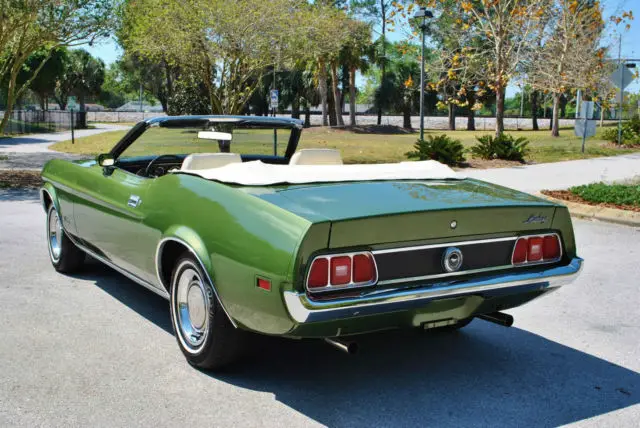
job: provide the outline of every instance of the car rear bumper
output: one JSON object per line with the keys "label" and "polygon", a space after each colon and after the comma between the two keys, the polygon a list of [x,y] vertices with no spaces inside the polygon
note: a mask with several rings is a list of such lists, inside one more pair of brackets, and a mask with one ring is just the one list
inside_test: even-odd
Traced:
{"label": "car rear bumper", "polygon": [[311,300],[306,293],[292,292],[288,291],[284,293],[285,304],[292,319],[301,324],[352,319],[356,317],[384,314],[415,309],[437,300],[473,295],[488,295],[517,293],[519,289],[527,290],[538,289],[542,290],[560,287],[574,281],[582,268],[583,259],[576,257],[569,264],[535,271],[512,272],[486,277],[437,283],[426,286],[404,287],[376,292],[369,292],[356,297],[326,301]]}

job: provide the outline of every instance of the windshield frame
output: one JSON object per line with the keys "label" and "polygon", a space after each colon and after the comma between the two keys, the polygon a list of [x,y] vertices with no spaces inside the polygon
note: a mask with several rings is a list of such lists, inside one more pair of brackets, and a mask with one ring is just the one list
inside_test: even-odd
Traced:
{"label": "windshield frame", "polygon": [[220,116],[213,115],[209,116],[169,116],[152,118],[138,123],[115,145],[109,153],[117,161],[121,154],[151,127],[156,126],[170,128],[182,128],[205,127],[212,123],[222,123],[250,127],[262,127],[272,129],[285,129],[290,130],[290,134],[284,156],[271,156],[255,154],[251,154],[243,155],[243,157],[254,158],[264,157],[279,158],[288,161],[295,152],[298,144],[303,126],[303,121],[296,119],[272,117],[248,116]]}

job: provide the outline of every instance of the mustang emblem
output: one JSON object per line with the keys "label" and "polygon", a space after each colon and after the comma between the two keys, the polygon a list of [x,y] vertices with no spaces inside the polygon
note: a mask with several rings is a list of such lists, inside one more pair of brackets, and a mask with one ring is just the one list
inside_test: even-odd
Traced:
{"label": "mustang emblem", "polygon": [[538,216],[534,215],[530,215],[528,219],[523,222],[524,224],[541,223],[541,224],[546,222],[547,218],[546,216],[541,216],[543,215]]}
{"label": "mustang emblem", "polygon": [[460,249],[454,247],[450,247],[446,249],[443,255],[442,262],[443,268],[448,272],[453,272],[457,271],[461,268],[463,261],[463,255]]}

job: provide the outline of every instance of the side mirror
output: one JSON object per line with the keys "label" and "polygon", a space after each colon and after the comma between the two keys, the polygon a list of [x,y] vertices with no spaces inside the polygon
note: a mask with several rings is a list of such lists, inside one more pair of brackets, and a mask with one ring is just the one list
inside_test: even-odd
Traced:
{"label": "side mirror", "polygon": [[114,166],[115,162],[114,158],[109,154],[101,154],[97,157],[97,161],[100,166],[105,167],[110,167]]}

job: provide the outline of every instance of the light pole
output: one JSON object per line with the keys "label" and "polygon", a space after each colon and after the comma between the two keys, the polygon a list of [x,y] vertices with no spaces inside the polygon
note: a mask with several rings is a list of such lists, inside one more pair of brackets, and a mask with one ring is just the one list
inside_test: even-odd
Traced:
{"label": "light pole", "polygon": [[421,64],[420,87],[420,140],[424,140],[424,91],[425,85],[424,81],[425,75],[424,69],[425,65],[425,33],[427,28],[426,19],[434,17],[433,16],[432,12],[423,7],[422,7],[415,13],[414,18],[423,18],[420,26],[421,32]]}

